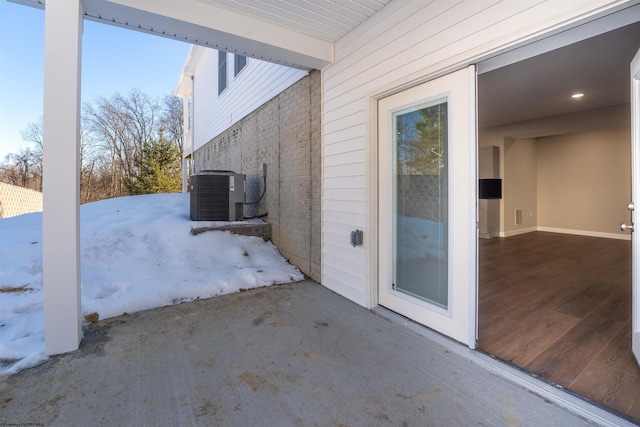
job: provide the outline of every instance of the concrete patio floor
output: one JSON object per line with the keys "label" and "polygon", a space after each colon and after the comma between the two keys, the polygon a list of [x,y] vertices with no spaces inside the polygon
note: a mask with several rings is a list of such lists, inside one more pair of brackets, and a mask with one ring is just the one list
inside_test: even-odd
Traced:
{"label": "concrete patio floor", "polygon": [[0,425],[185,426],[197,425],[262,426],[472,426],[578,426],[594,424],[494,374],[416,332],[354,304],[314,282],[304,281],[167,307],[105,320],[86,332],[79,352],[55,357],[44,364],[11,376],[0,377]]}

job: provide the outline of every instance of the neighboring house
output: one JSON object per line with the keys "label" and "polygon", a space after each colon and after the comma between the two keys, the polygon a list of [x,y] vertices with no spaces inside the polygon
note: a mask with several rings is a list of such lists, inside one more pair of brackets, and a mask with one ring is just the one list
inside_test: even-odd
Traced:
{"label": "neighboring house", "polygon": [[42,211],[43,203],[43,194],[37,191],[0,182],[0,218],[8,218],[13,216]]}
{"label": "neighboring house", "polygon": [[[477,343],[478,280],[477,191],[479,145],[498,147],[498,178],[521,177],[527,193],[514,206],[500,200],[497,234],[506,236],[529,228],[571,231],[588,226],[558,217],[538,189],[556,185],[544,159],[558,160],[548,146],[567,148],[561,157],[570,158],[577,139],[595,141],[588,157],[608,155],[602,144],[604,129],[577,130],[557,136],[507,131],[497,127],[532,119],[512,114],[530,111],[534,96],[545,94],[543,101],[554,99],[555,106],[545,102],[533,119],[577,113],[583,122],[589,113],[579,112],[566,93],[583,88],[553,86],[555,82],[572,83],[549,74],[578,61],[577,56],[531,74],[529,80],[546,83],[552,90],[536,88],[513,104],[508,95],[529,87],[528,82],[517,87],[507,87],[508,79],[498,79],[498,90],[483,95],[483,77],[516,63],[640,21],[640,2],[611,0],[451,1],[356,0],[343,4],[262,2],[249,6],[239,2],[187,0],[179,3],[125,1],[86,1],[47,2],[46,24],[44,138],[60,142],[44,154],[45,165],[54,163],[45,195],[44,233],[45,285],[55,297],[45,296],[45,338],[48,354],[74,350],[81,339],[77,238],[68,232],[77,226],[76,206],[55,205],[56,199],[74,200],[75,181],[63,171],[72,170],[78,159],[78,88],[82,18],[177,38],[190,43],[307,70],[318,69],[302,79],[319,77],[321,96],[319,165],[310,140],[311,179],[320,177],[320,283],[363,307],[384,306],[443,334],[474,350]],[[208,120],[199,119],[198,74],[194,76],[192,97],[192,157],[195,169],[209,167],[212,156],[242,132],[237,147],[250,146],[251,159],[245,164],[238,155],[230,155],[228,164],[254,177],[262,155],[245,133],[270,108],[283,108],[283,100],[239,108],[227,101],[224,112],[211,111]],[[439,198],[428,217],[414,219],[405,209],[419,174],[430,175],[428,190]],[[618,116],[614,105],[627,104],[629,98],[609,100],[587,93],[582,109],[606,109],[598,118]],[[640,288],[634,279],[632,347],[640,359]],[[630,172],[628,162],[617,167],[632,178],[634,203],[640,203],[640,156],[634,155]],[[616,121],[610,134],[623,141],[640,131],[636,109],[630,125]],[[480,124],[488,111],[502,105],[510,120]],[[628,71],[598,79],[620,82],[626,95],[631,83]],[[640,62],[633,62],[634,95],[640,96]],[[609,61],[598,61],[591,67],[572,72],[575,83],[588,71],[599,69]],[[226,95],[220,81],[204,92],[221,100]],[[586,231],[612,237],[621,233],[600,225]],[[357,230],[363,231],[363,245],[352,246],[350,236]],[[415,278],[428,277],[433,289],[416,288]],[[235,81],[226,73],[229,95],[234,83],[241,84],[244,70]],[[430,144],[414,144],[417,129]],[[274,202],[274,188],[269,182],[267,203]],[[295,161],[280,162],[280,183],[286,167]],[[421,150],[427,165],[415,164]],[[640,256],[637,249],[632,257],[637,268]],[[263,134],[275,127],[256,127]],[[635,50],[640,49],[640,38],[634,38]],[[522,168],[509,159],[523,159]],[[279,216],[269,207],[271,221]],[[520,190],[505,186],[505,194]],[[629,216],[624,205],[617,211]],[[56,301],[69,301],[62,307]]]}
{"label": "neighboring house", "polygon": [[[192,46],[174,94],[184,99],[185,146],[184,155],[184,184],[189,172],[196,173],[205,170],[229,170],[247,175],[247,191],[244,217],[267,215],[263,218],[272,226],[271,237],[283,255],[310,277],[321,281],[320,260],[320,73],[292,68],[200,46]],[[266,164],[266,181],[262,176],[262,163]]]}

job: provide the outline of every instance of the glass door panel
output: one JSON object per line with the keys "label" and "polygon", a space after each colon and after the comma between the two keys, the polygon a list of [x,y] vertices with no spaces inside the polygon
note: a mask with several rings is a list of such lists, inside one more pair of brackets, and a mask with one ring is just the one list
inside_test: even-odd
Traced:
{"label": "glass door panel", "polygon": [[444,309],[448,308],[449,294],[448,280],[447,161],[447,99],[443,98],[429,103],[393,113],[394,137],[394,192],[393,217],[395,221],[394,246],[393,289]]}

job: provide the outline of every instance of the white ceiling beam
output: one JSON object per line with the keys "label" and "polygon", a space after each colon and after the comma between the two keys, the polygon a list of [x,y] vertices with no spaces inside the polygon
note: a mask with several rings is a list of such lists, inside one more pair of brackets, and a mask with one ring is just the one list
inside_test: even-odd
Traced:
{"label": "white ceiling beam", "polygon": [[140,0],[82,0],[86,18],[88,19],[178,39],[190,43],[227,51],[285,65],[311,69],[320,69],[334,61],[334,46],[332,42],[242,14],[221,8],[215,5],[199,0],[166,1]]}
{"label": "white ceiling beam", "polygon": [[[257,19],[248,15],[225,9],[203,0],[81,0],[86,19],[175,39],[189,43],[240,54],[271,62],[303,69],[321,69],[334,61],[334,42],[309,35],[281,25]],[[8,0],[17,3],[43,8],[46,0]]]}

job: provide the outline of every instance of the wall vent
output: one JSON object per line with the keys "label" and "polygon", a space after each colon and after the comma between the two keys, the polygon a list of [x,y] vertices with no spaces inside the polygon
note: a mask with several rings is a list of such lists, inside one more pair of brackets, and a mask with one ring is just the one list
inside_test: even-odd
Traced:
{"label": "wall vent", "polygon": [[522,223],[522,209],[516,209],[515,212],[515,225],[521,225]]}

